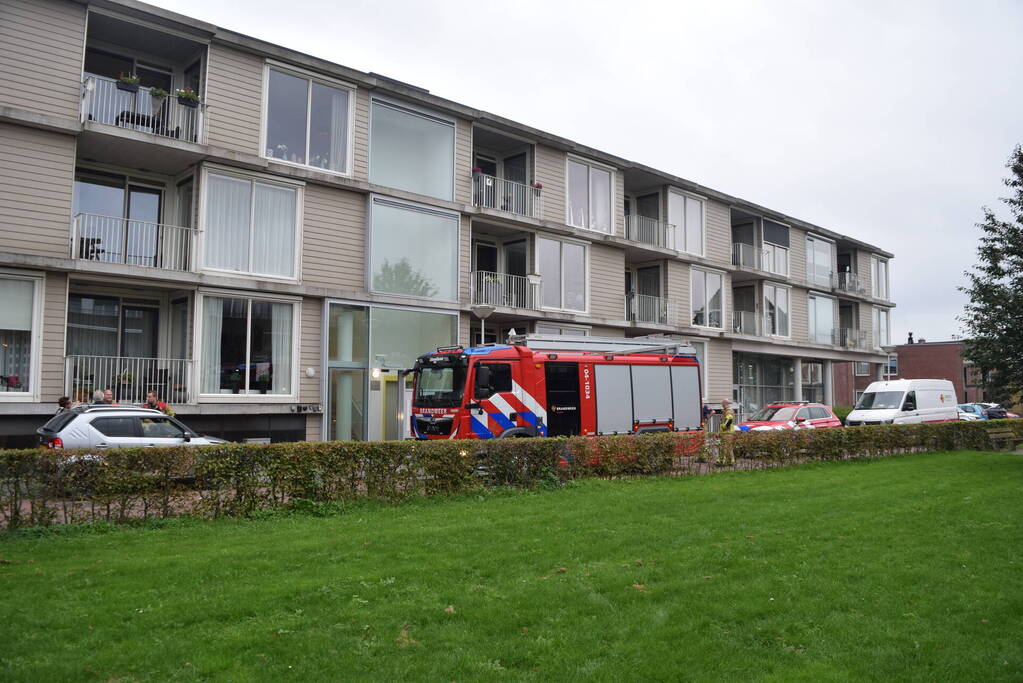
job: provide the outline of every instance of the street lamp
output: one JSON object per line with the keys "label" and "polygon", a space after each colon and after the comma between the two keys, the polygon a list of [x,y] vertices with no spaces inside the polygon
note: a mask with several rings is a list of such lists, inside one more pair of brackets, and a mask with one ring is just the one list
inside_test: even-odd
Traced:
{"label": "street lamp", "polygon": [[481,321],[481,345],[485,344],[485,320],[496,310],[495,306],[483,304],[472,305],[470,309]]}

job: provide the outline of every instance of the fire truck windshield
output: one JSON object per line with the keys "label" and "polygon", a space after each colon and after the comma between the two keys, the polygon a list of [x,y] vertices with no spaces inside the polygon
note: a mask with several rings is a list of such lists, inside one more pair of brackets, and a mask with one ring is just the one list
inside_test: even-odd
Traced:
{"label": "fire truck windshield", "polygon": [[415,370],[415,383],[416,389],[413,402],[413,406],[424,407],[451,408],[461,405],[466,373],[466,363],[458,357],[442,358],[434,356],[428,361],[418,361]]}

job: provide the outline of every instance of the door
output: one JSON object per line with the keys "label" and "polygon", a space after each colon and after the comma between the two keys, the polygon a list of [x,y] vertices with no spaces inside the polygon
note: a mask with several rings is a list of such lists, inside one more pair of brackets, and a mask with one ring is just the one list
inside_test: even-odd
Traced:
{"label": "door", "polygon": [[334,441],[365,441],[366,427],[365,400],[367,380],[366,370],[360,369],[329,368],[329,393],[327,399],[328,430],[327,439]]}
{"label": "door", "polygon": [[635,206],[636,217],[632,219],[635,223],[635,233],[631,238],[645,243],[663,246],[664,240],[659,233],[658,221],[660,214],[660,197],[658,193],[636,197]]}
{"label": "door", "polygon": [[124,262],[128,264],[155,267],[159,265],[156,258],[159,238],[159,229],[157,225],[160,221],[162,192],[158,189],[134,185],[128,185],[128,204],[127,208],[128,228],[125,234]]}
{"label": "door", "polygon": [[185,443],[185,430],[175,421],[168,417],[145,417],[140,418],[142,437],[140,445],[150,447],[158,447],[180,445]]}
{"label": "door", "polygon": [[505,306],[504,287],[503,279],[499,274],[499,251],[497,246],[492,244],[477,242],[474,249],[475,266],[474,297],[474,303],[501,306]]}
{"label": "door", "polygon": [[481,175],[474,174],[474,205],[492,208],[496,207],[497,183],[496,179],[497,173],[497,162],[493,158],[476,154],[475,159],[475,167],[480,169]]}
{"label": "door", "polygon": [[578,363],[554,363],[548,362],[545,367],[547,409],[548,421],[548,436],[572,436],[580,433],[580,400]]}
{"label": "door", "polygon": [[504,180],[509,181],[503,184],[504,194],[502,198],[503,204],[501,208],[522,215],[532,215],[530,208],[530,200],[528,182],[528,158],[526,152],[513,155],[503,158],[503,168]]}
{"label": "door", "polygon": [[140,445],[140,426],[137,417],[119,417],[110,416],[106,417],[98,417],[92,420],[91,425],[93,432],[91,436],[91,446],[98,448],[115,448],[134,447]]}
{"label": "door", "polygon": [[528,249],[526,240],[518,240],[510,242],[506,242],[503,246],[504,262],[504,272],[509,275],[518,277],[505,278],[509,283],[508,300],[507,305],[519,308],[534,308],[538,303],[534,304],[532,288],[525,276],[528,274]]}
{"label": "door", "polygon": [[637,299],[636,311],[638,320],[646,322],[666,323],[666,310],[662,316],[660,294],[661,277],[659,267],[639,268],[636,273],[636,281]]}

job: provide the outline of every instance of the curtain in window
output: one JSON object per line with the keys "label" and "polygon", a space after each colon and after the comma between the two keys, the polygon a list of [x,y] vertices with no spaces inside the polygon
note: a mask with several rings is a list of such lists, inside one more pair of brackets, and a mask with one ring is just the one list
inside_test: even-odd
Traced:
{"label": "curtain in window", "polygon": [[293,189],[256,183],[254,187],[253,260],[251,269],[254,273],[292,277],[294,273],[294,258],[296,195]]}
{"label": "curtain in window", "polygon": [[291,366],[292,356],[292,314],[293,308],[292,304],[273,303],[271,313],[271,335],[272,393],[279,394],[292,394],[291,387],[292,370]]}
{"label": "curtain in window", "polygon": [[201,360],[202,374],[201,393],[219,393],[220,387],[221,353],[221,339],[222,333],[224,300],[212,297],[205,297],[203,309],[202,350]]}
{"label": "curtain in window", "polygon": [[250,203],[251,183],[246,180],[209,173],[206,206],[205,239],[205,264],[210,267],[236,271],[248,271],[250,267]]}
{"label": "curtain in window", "polygon": [[349,95],[346,91],[313,82],[312,87],[312,105],[310,117],[309,148],[310,165],[338,172],[346,171]]}
{"label": "curtain in window", "polygon": [[69,299],[67,329],[67,355],[110,356],[119,356],[118,339],[120,323],[120,306],[117,299],[98,297],[84,297],[80,295],[71,295]]}
{"label": "curtain in window", "polygon": [[24,392],[30,390],[32,323],[35,282],[23,280],[0,280],[0,392],[13,391]]}

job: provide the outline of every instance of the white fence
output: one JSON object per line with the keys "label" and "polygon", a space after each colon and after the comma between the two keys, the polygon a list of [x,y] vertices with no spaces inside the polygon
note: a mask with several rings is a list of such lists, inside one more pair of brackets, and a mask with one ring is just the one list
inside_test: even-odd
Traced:
{"label": "white fence", "polygon": [[475,206],[497,209],[537,219],[542,218],[543,213],[542,192],[541,188],[494,177],[483,173],[473,173],[473,202]]}
{"label": "white fence", "polygon": [[82,120],[98,122],[185,141],[205,144],[206,139],[204,121],[205,105],[201,103],[185,103],[172,93],[162,97],[153,97],[150,88],[126,85],[115,79],[97,76],[89,76],[84,79],[82,97]]}
{"label": "white fence", "polygon": [[733,265],[760,270],[765,270],[765,257],[766,251],[762,248],[752,245],[744,243],[733,243],[732,260]]}
{"label": "white fence", "polygon": [[92,260],[187,272],[191,266],[190,260],[194,250],[195,230],[190,228],[95,214],[79,213],[74,218],[71,234],[71,259]]}
{"label": "white fence", "polygon": [[529,277],[484,271],[473,271],[472,276],[472,303],[514,308],[537,309],[539,301],[540,279],[535,277],[536,282],[531,282]]}
{"label": "white fence", "polygon": [[666,248],[675,248],[674,241],[674,225],[655,219],[637,215],[625,215],[626,238],[631,240]]}
{"label": "white fence", "polygon": [[761,336],[763,328],[762,320],[762,316],[756,312],[752,311],[741,311],[737,310],[732,313],[733,321],[733,332],[743,334]]}
{"label": "white fence", "polygon": [[170,403],[190,403],[193,399],[190,384],[192,361],[184,359],[149,358],[74,355],[65,357],[65,393],[74,400],[91,402],[93,391],[111,389],[116,403],[140,405],[144,402],[149,391],[155,391],[161,400]]}
{"label": "white fence", "polygon": [[673,299],[637,294],[628,294],[625,299],[627,319],[633,322],[650,323],[665,325],[673,325],[677,324]]}

